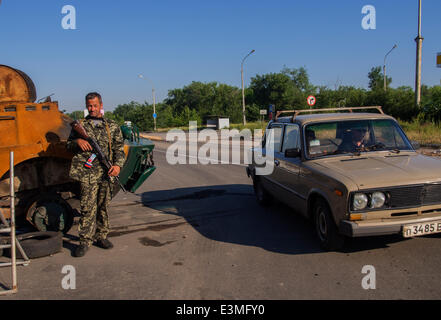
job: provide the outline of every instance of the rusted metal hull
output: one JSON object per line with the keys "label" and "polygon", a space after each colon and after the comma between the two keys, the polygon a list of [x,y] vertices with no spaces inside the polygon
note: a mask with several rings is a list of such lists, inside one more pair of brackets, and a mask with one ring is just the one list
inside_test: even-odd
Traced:
{"label": "rusted metal hull", "polygon": [[68,177],[69,165],[73,155],[66,150],[66,142],[70,133],[70,118],[59,111],[57,102],[34,103],[36,96],[35,87],[32,81],[24,72],[0,64],[0,205],[8,216],[9,198],[9,152],[14,151],[14,165],[15,169],[14,190],[17,195],[17,216],[23,215],[22,209],[27,206],[23,204],[25,198],[41,193],[66,189],[62,187],[73,183]]}

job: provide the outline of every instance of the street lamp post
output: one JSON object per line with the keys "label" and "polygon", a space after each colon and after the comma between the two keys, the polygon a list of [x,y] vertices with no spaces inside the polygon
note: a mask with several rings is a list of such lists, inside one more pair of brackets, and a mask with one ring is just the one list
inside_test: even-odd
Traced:
{"label": "street lamp post", "polygon": [[253,53],[255,52],[254,48],[253,50],[243,58],[241,65],[241,74],[242,92],[242,103],[243,111],[242,109],[243,117],[243,124],[246,125],[246,121],[245,106],[245,102],[244,85],[243,67],[243,66],[245,59]]}
{"label": "street lamp post", "polygon": [[421,0],[419,0],[418,19],[418,35],[415,39],[415,40],[417,44],[416,63],[416,70],[415,91],[415,102],[417,107],[419,107],[421,100],[421,76],[422,54],[422,43],[424,39],[421,35]]}
{"label": "street lamp post", "polygon": [[389,54],[396,48],[397,48],[397,47],[396,43],[389,52],[385,55],[384,60],[383,69],[384,85],[384,91],[388,90],[387,89],[387,85],[386,68],[386,59]]}
{"label": "street lamp post", "polygon": [[153,106],[153,115],[154,127],[154,131],[156,131],[156,116],[155,95],[155,91],[153,83],[151,80],[145,77],[141,74],[137,76],[141,79],[145,79],[149,81],[151,83],[152,87]]}

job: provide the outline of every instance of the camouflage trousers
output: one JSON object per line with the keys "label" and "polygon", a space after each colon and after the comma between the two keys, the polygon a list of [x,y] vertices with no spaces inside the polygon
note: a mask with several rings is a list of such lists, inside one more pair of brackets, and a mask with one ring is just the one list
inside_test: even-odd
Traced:
{"label": "camouflage trousers", "polygon": [[110,182],[105,180],[97,183],[81,183],[81,196],[80,200],[81,212],[78,229],[80,242],[91,246],[93,242],[102,239],[106,239],[110,229],[107,208],[108,203],[111,199],[111,186]]}

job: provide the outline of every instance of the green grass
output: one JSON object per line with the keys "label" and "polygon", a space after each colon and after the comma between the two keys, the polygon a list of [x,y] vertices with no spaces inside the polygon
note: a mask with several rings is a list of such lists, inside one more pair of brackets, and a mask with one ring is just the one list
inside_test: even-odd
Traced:
{"label": "green grass", "polygon": [[423,145],[441,145],[441,125],[432,123],[429,122],[420,124],[419,122],[415,120],[411,122],[399,121],[401,126],[410,140],[414,140],[418,142]]}
{"label": "green grass", "polygon": [[240,131],[244,129],[248,129],[252,131],[256,130],[254,129],[259,129],[263,130],[265,129],[268,122],[263,122],[257,121],[259,122],[249,122],[245,125],[241,124],[243,123],[237,124],[230,124],[230,129],[237,129]]}
{"label": "green grass", "polygon": [[[179,129],[184,131],[188,131],[189,129],[189,127],[187,126],[182,126],[178,127],[174,127],[162,128],[157,128],[157,132],[168,132],[170,130],[175,129]],[[200,130],[204,128],[202,126],[198,126],[197,129]]]}

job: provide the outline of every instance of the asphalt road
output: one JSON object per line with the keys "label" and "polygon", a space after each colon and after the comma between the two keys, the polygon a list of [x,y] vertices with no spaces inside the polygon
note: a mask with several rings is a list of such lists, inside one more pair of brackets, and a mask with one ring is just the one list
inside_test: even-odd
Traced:
{"label": "asphalt road", "polygon": [[[355,239],[350,241],[342,252],[324,252],[320,249],[311,223],[279,203],[264,209],[255,202],[251,181],[246,175],[244,166],[223,164],[213,165],[168,165],[164,155],[169,144],[156,141],[155,162],[157,169],[136,194],[118,194],[111,204],[110,213],[111,231],[109,238],[116,246],[108,251],[93,246],[84,258],[72,257],[77,239],[76,225],[65,238],[62,252],[52,256],[32,260],[29,266],[18,266],[19,293],[1,299],[218,299],[441,299],[441,294],[441,241],[440,236],[428,236],[405,240],[398,236]],[[61,273],[66,264],[75,268],[75,289],[62,289],[63,278],[73,273]],[[361,271],[365,265],[374,266],[375,273],[374,289],[363,289],[362,282],[364,277],[374,275],[371,271],[365,274]],[[0,285],[10,284],[10,268],[1,268],[0,273]]]}

